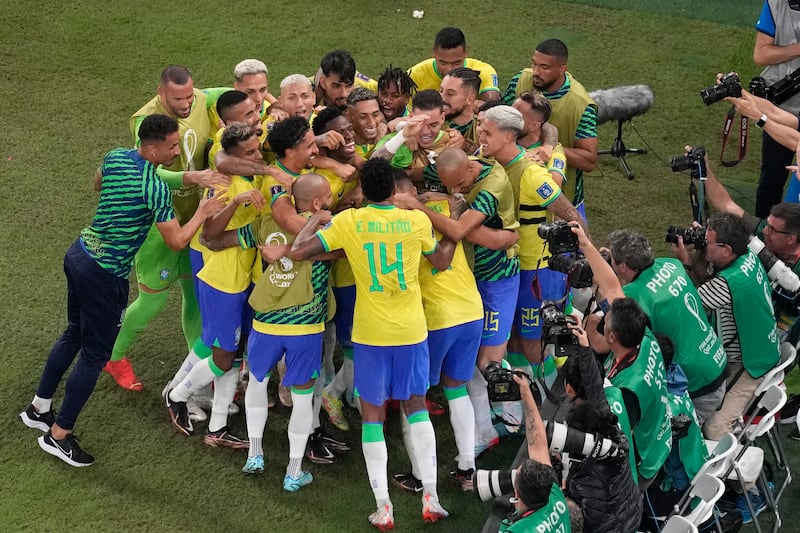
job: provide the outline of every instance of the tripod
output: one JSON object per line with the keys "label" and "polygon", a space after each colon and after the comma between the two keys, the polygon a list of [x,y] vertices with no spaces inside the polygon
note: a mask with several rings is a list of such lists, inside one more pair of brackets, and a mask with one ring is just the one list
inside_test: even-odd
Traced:
{"label": "tripod", "polygon": [[622,134],[623,123],[628,119],[620,119],[618,122],[618,130],[617,135],[613,142],[611,149],[598,151],[598,155],[611,155],[618,158],[622,166],[626,173],[626,177],[630,180],[634,179],[635,174],[630,167],[626,159],[626,154],[630,153],[637,154],[646,154],[648,150],[635,148],[627,148],[623,141]]}

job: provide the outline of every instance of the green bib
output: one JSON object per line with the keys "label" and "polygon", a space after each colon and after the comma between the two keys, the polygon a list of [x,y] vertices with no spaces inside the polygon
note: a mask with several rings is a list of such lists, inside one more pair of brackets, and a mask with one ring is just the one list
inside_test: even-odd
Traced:
{"label": "green bib", "polygon": [[571,525],[566,500],[560,488],[554,483],[551,488],[549,499],[546,505],[535,511],[524,515],[512,522],[508,519],[502,520],[498,531],[505,532],[528,533],[546,532],[551,533],[571,533]]}
{"label": "green bib", "polygon": [[[173,164],[165,168],[172,171],[201,170],[205,167],[205,149],[211,134],[204,93],[195,87],[194,92],[195,99],[189,117],[177,119],[179,127],[179,145],[181,153]],[[173,190],[173,206],[177,217],[180,223],[184,224],[192,217],[198,206],[203,192],[201,188],[196,186],[190,186]],[[155,114],[173,115],[162,105],[160,97],[156,96],[131,116],[129,124],[136,145],[138,141],[136,135],[136,125],[139,118]]]}
{"label": "green bib", "polygon": [[700,426],[698,425],[692,401],[687,392],[680,396],[669,393],[668,397],[670,401],[667,405],[670,417],[675,417],[682,414],[687,416],[691,421],[688,432],[679,442],[679,455],[684,468],[689,479],[692,480],[708,458],[708,454]]}
{"label": "green bib", "polygon": [[728,282],[732,297],[734,318],[741,348],[743,366],[753,378],[759,378],[776,365],[780,357],[780,349],[777,335],[771,296],[771,290],[766,272],[757,256],[749,248],[747,253],[739,257],[730,265],[717,274]]}
{"label": "green bib", "polygon": [[606,362],[606,373],[614,386],[629,390],[635,394],[639,403],[640,417],[636,427],[632,428],[634,443],[640,462],[637,471],[642,477],[651,478],[657,474],[669,455],[672,443],[671,424],[667,409],[668,395],[662,356],[658,344],[649,329],[643,339],[637,356],[630,365],[612,375],[608,375],[615,361],[611,353]]}
{"label": "green bib", "polygon": [[634,482],[638,485],[638,478],[636,462],[636,455],[634,452],[634,443],[632,431],[628,414],[623,401],[621,390],[613,385],[609,385],[604,388],[605,395],[609,405],[610,411],[617,416],[619,425],[622,431],[625,435],[629,444],[629,454],[628,452],[630,466]]}
{"label": "green bib", "polygon": [[679,364],[688,378],[688,391],[695,392],[715,381],[723,372],[727,363],[725,352],[714,330],[707,320],[700,298],[694,285],[680,262],[670,258],[657,258],[651,267],[641,272],[635,280],[623,287],[625,295],[636,300],[650,319],[653,331],[664,333],[670,337],[675,346],[675,362]]}

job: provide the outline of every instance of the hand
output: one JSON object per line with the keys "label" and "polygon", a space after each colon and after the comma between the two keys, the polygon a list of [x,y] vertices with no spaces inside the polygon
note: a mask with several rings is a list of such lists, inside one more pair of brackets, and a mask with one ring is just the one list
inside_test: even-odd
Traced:
{"label": "hand", "polygon": [[524,405],[528,406],[529,409],[531,404],[536,407],[534,398],[530,388],[530,383],[527,377],[523,377],[516,373],[511,375],[515,383],[519,385],[521,399]]}
{"label": "hand", "polygon": [[445,131],[449,138],[446,144],[447,148],[455,147],[456,148],[461,148],[465,145],[465,140],[463,136],[460,132],[452,128]]}
{"label": "hand", "polygon": [[593,247],[593,245],[586,234],[582,226],[572,221],[569,225],[573,233],[577,236],[580,247]]}
{"label": "hand", "polygon": [[316,137],[316,143],[319,148],[325,148],[329,150],[335,150],[344,145],[345,141],[342,135],[336,131],[330,130]]}
{"label": "hand", "polygon": [[250,203],[260,212],[266,204],[266,200],[260,190],[250,190],[240,193],[235,196],[233,201],[238,205]]}
{"label": "hand", "polygon": [[406,123],[402,131],[404,136],[408,139],[415,136],[421,132],[423,126],[430,120],[430,116],[423,114],[419,114],[421,115],[416,115],[409,118],[405,121]]}
{"label": "hand", "polygon": [[278,122],[289,118],[289,113],[279,107],[273,105],[269,107],[268,113],[273,119]]}
{"label": "hand", "polygon": [[552,155],[553,148],[552,146],[544,144],[534,149],[535,152],[539,153],[543,163],[547,163]]}
{"label": "hand", "polygon": [[290,249],[290,245],[277,245],[271,244],[269,245],[259,245],[258,248],[260,251],[263,259],[268,263],[273,263],[286,255]]}
{"label": "hand", "polygon": [[223,210],[227,203],[228,199],[229,198],[222,193],[218,193],[210,198],[203,198],[200,202],[197,211],[201,213],[204,219],[211,217]]}
{"label": "hand", "polygon": [[318,226],[323,226],[329,223],[332,219],[332,215],[330,211],[326,210],[321,210],[316,212],[310,217],[309,221],[314,224]]}
{"label": "hand", "polygon": [[737,111],[742,115],[747,117],[752,120],[757,120],[761,117],[763,113],[759,108],[757,98],[746,90],[742,90],[742,94],[740,98],[730,97],[726,97],[725,100],[733,104]]}
{"label": "hand", "polygon": [[526,151],[524,157],[529,160],[539,165],[545,165],[541,155],[536,148],[530,151]]}
{"label": "hand", "polygon": [[394,205],[400,208],[405,209],[420,209],[423,205],[417,198],[407,193],[396,193],[394,196]]}
{"label": "hand", "polygon": [[203,188],[220,187],[218,186],[227,187],[231,182],[230,177],[215,170],[211,169],[206,169],[198,172],[195,180],[195,184]]}
{"label": "hand", "polygon": [[285,172],[278,168],[274,166],[268,166],[267,169],[267,174],[274,178],[277,181],[287,190],[287,194],[291,194],[294,182],[294,178]]}
{"label": "hand", "polygon": [[589,342],[587,332],[577,325],[568,324],[567,327],[571,332],[578,340],[580,345],[585,347],[589,347]]}
{"label": "hand", "polygon": [[677,238],[677,243],[671,243],[672,252],[676,257],[682,264],[686,265],[690,263],[689,254],[684,244],[682,236],[678,235]]}
{"label": "hand", "polygon": [[333,168],[329,169],[335,174],[340,177],[343,182],[346,183],[352,180],[356,176],[357,172],[357,168],[353,165],[332,160],[330,166]]}

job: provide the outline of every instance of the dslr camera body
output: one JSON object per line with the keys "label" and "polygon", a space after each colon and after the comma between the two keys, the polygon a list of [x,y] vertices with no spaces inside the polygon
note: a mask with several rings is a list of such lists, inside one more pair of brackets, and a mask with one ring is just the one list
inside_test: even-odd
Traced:
{"label": "dslr camera body", "polygon": [[553,270],[567,275],[569,286],[576,288],[584,288],[592,286],[593,273],[583,254],[578,250],[578,238],[572,231],[568,223],[564,221],[557,221],[550,223],[541,223],[537,229],[538,235],[546,241],[551,255],[547,265]]}
{"label": "dslr camera body", "polygon": [[665,241],[669,243],[678,244],[678,236],[682,237],[685,246],[693,245],[696,250],[701,250],[707,247],[706,232],[705,228],[701,227],[683,228],[670,225],[667,230],[665,238]]}
{"label": "dslr camera body", "polygon": [[681,172],[686,170],[690,170],[692,178],[704,178],[706,175],[706,166],[705,161],[706,151],[704,147],[700,146],[691,148],[689,151],[682,155],[673,157],[670,163],[671,170],[674,172]]}
{"label": "dslr camera body", "polygon": [[701,89],[700,94],[703,103],[707,106],[722,100],[727,97],[741,97],[742,93],[742,88],[739,76],[734,72],[729,72],[721,77],[719,83],[707,88]]}
{"label": "dslr camera body", "polygon": [[569,328],[570,325],[575,326],[577,324],[572,316],[567,316],[556,306],[554,302],[544,302],[540,310],[540,316],[542,320],[542,340],[543,344],[552,344],[555,350],[554,355],[557,357],[565,357],[577,354],[579,344],[577,339]]}

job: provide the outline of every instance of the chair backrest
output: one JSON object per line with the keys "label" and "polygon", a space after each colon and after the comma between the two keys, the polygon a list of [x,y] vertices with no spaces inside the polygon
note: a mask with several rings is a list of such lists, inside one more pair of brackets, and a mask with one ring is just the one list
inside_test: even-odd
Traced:
{"label": "chair backrest", "polygon": [[699,525],[707,521],[712,516],[716,502],[721,498],[725,490],[724,482],[719,478],[707,473],[700,477],[692,486],[690,490],[690,496],[698,498],[700,500],[697,505],[686,517],[695,525]]}
{"label": "chair backrest", "polygon": [[782,383],[785,375],[785,371],[789,366],[793,364],[796,358],[796,348],[788,342],[783,342],[780,347],[780,358],[776,366],[770,370],[765,374],[763,379],[754,392],[754,397],[758,397],[772,385]]}
{"label": "chair backrest", "polygon": [[757,403],[757,407],[767,411],[761,418],[757,424],[747,426],[745,434],[747,439],[751,441],[765,433],[772,428],[775,422],[775,416],[785,404],[787,400],[786,392],[778,385],[771,385],[763,394]]}
{"label": "chair backrest", "polygon": [[688,519],[679,515],[674,515],[666,522],[661,530],[662,533],[698,533],[698,527]]}
{"label": "chair backrest", "polygon": [[697,482],[701,476],[707,473],[719,478],[727,469],[738,444],[736,437],[731,433],[726,433],[716,444],[710,452],[710,457],[701,467],[693,479],[693,483]]}

